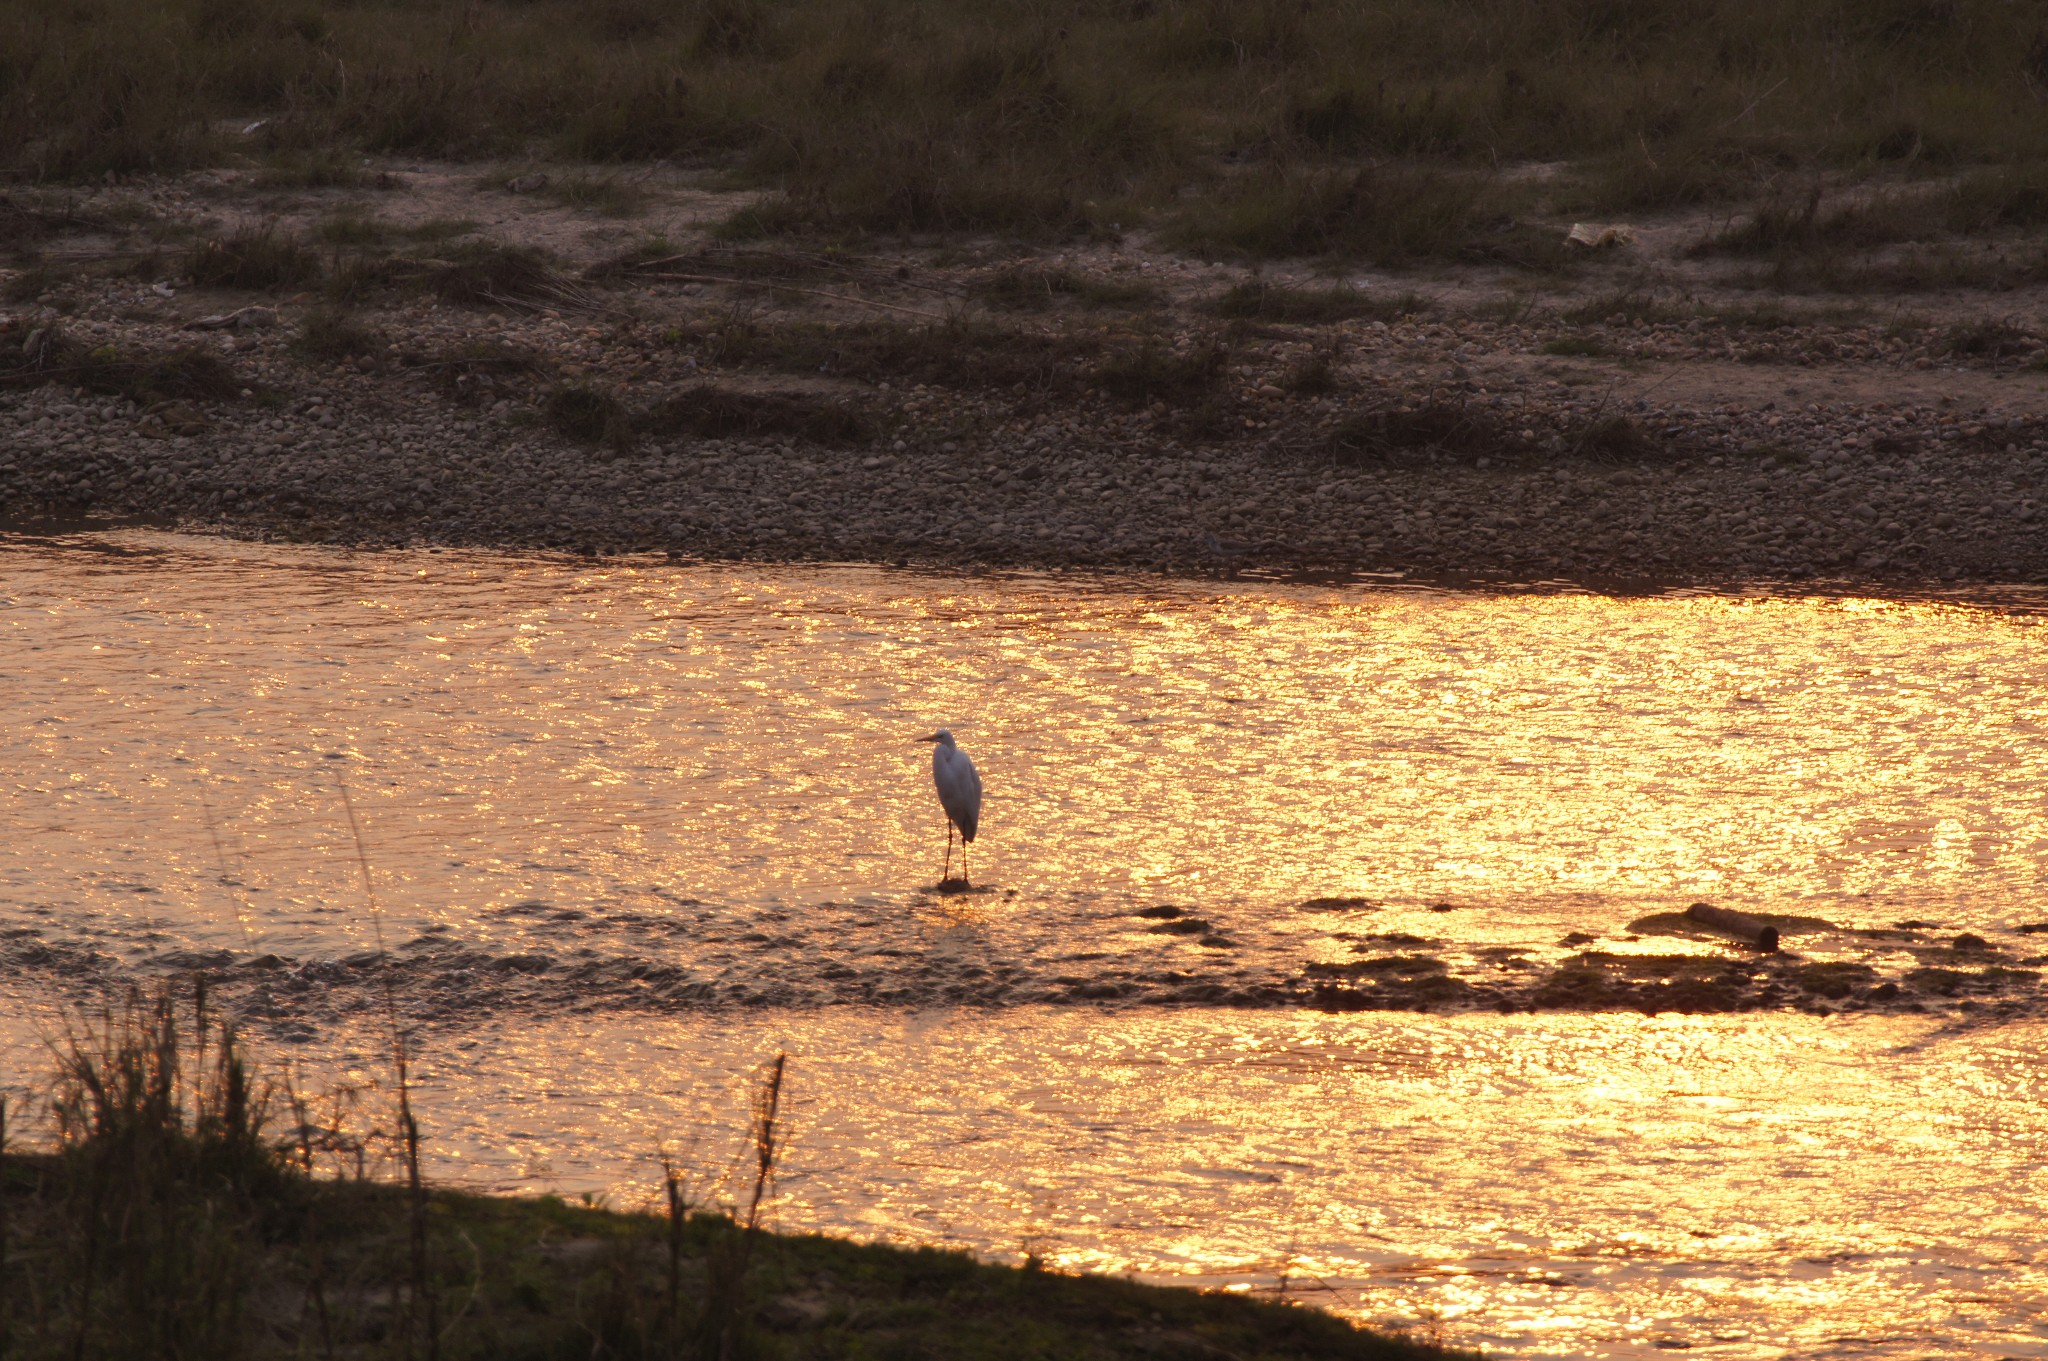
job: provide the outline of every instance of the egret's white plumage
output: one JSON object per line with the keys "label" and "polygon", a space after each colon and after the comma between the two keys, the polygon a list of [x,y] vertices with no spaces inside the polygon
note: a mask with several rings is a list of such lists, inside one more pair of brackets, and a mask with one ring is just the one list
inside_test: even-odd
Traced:
{"label": "egret's white plumage", "polygon": [[919,740],[933,742],[933,777],[938,796],[948,821],[947,851],[942,883],[949,876],[952,833],[956,828],[962,837],[963,881],[966,877],[966,844],[974,840],[977,832],[982,795],[981,780],[971,758],[960,748],[949,730],[941,729],[930,736]]}

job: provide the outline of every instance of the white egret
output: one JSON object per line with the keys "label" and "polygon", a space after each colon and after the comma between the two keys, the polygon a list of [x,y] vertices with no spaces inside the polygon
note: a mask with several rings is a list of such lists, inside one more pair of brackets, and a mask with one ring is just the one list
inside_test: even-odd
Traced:
{"label": "white egret", "polygon": [[950,881],[950,859],[953,831],[957,828],[962,839],[963,883],[967,881],[967,847],[976,837],[982,796],[981,780],[971,758],[960,748],[949,730],[941,729],[919,741],[933,742],[933,780],[948,823],[946,857],[941,883]]}

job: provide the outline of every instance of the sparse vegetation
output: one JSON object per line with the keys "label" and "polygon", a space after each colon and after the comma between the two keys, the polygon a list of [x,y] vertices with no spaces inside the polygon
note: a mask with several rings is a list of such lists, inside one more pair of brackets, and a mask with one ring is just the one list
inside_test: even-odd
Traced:
{"label": "sparse vegetation", "polygon": [[1216,399],[1227,369],[1228,349],[1217,337],[1204,338],[1180,349],[1148,336],[1134,345],[1122,347],[1109,355],[1093,372],[1093,381],[1109,395],[1132,403],[1163,402],[1173,406],[1193,406]]}
{"label": "sparse vegetation", "polygon": [[1948,353],[1997,359],[2031,354],[2041,346],[2041,340],[2037,335],[2007,320],[1986,319],[1981,321],[1953,328],[1946,335],[1946,348]]}
{"label": "sparse vegetation", "polygon": [[687,435],[707,437],[776,435],[793,437],[827,445],[862,444],[874,438],[875,424],[866,414],[845,402],[804,393],[759,392],[702,384],[660,403],[634,421],[636,427],[652,437]]}
{"label": "sparse vegetation", "polygon": [[1404,317],[1425,315],[1433,310],[1431,302],[1412,292],[1393,296],[1374,295],[1348,285],[1319,288],[1294,288],[1255,278],[1233,286],[1209,304],[1209,311],[1225,318],[1314,325],[1356,319],[1397,320]]}
{"label": "sparse vegetation", "polygon": [[188,258],[186,268],[195,285],[261,291],[270,291],[300,285],[318,277],[320,267],[317,255],[294,236],[268,225],[200,243]]}
{"label": "sparse vegetation", "polygon": [[1339,385],[1337,366],[1338,354],[1336,345],[1318,346],[1313,352],[1289,368],[1280,385],[1286,391],[1305,396],[1324,395],[1335,391]]}
{"label": "sparse vegetation", "polygon": [[1564,357],[1595,358],[1611,356],[1615,353],[1612,345],[1597,337],[1580,333],[1556,337],[1543,343],[1539,348],[1542,354]]}
{"label": "sparse vegetation", "polygon": [[494,341],[471,341],[421,360],[421,365],[436,376],[443,392],[468,406],[495,399],[512,392],[515,382],[522,388],[529,386],[531,376],[551,373],[552,365],[536,352]]}
{"label": "sparse vegetation", "polygon": [[90,346],[74,339],[54,323],[32,330],[18,349],[0,346],[0,387],[36,387],[54,383],[75,386],[95,393],[116,395],[140,403],[174,400],[233,401],[243,389],[243,382],[226,361],[210,351],[190,347],[161,352],[131,352],[109,345]]}
{"label": "sparse vegetation", "polygon": [[1102,341],[1091,336],[1026,333],[970,323],[919,325],[873,322],[841,326],[800,323],[764,325],[736,316],[717,332],[706,347],[707,356],[719,364],[759,367],[795,374],[819,374],[864,380],[937,384],[958,389],[1013,388],[1072,388],[1083,373],[1084,364],[1102,351]]}
{"label": "sparse vegetation", "polygon": [[567,438],[587,443],[601,443],[619,447],[631,441],[632,422],[623,404],[610,394],[582,384],[562,383],[554,386],[544,398],[541,408],[543,419],[551,430]]}
{"label": "sparse vegetation", "polygon": [[293,339],[293,347],[301,353],[320,359],[345,359],[374,354],[382,350],[388,342],[383,336],[364,325],[347,311],[333,308],[317,308],[306,313],[301,322],[299,332]]}
{"label": "sparse vegetation", "polygon": [[1162,300],[1161,290],[1141,279],[1122,279],[1088,274],[1071,268],[1035,264],[1006,267],[978,281],[973,295],[993,307],[1009,310],[1041,310],[1066,297],[1088,307],[1136,309],[1157,306]]}
{"label": "sparse vegetation", "polygon": [[533,248],[509,246],[489,241],[460,242],[445,259],[425,264],[427,285],[445,302],[474,306],[501,305],[510,301],[526,302],[555,293],[561,287],[559,278],[545,254]]}
{"label": "sparse vegetation", "polygon": [[1519,216],[1528,199],[1484,174],[1455,167],[1403,164],[1359,168],[1281,165],[1242,178],[1218,194],[1178,213],[1173,236],[1191,248],[1239,252],[1254,256],[1345,256],[1393,267],[1431,259],[1502,263],[1545,270],[1563,268],[1570,261],[1559,232],[1528,227]]}
{"label": "sparse vegetation", "polygon": [[316,189],[353,187],[363,181],[360,159],[335,146],[309,146],[293,149],[275,158],[255,175],[254,184],[259,189]]}
{"label": "sparse vegetation", "polygon": [[600,175],[578,174],[551,178],[543,193],[563,206],[589,210],[608,217],[627,218],[639,215],[645,210],[648,199],[646,191],[634,183],[615,174]]}
{"label": "sparse vegetation", "polygon": [[1463,459],[1483,456],[1502,459],[1529,453],[1528,442],[1485,407],[1455,402],[1429,401],[1407,405],[1389,405],[1353,413],[1334,430],[1328,442],[1328,454],[1341,465],[1417,466],[1436,457]]}
{"label": "sparse vegetation", "polygon": [[[1992,0],[1826,0],[1791,8],[1748,0],[1703,7],[1683,1],[1485,0],[1453,10],[1389,0],[1303,7],[1297,0],[1178,0],[1047,9],[1026,0],[858,8],[821,0],[710,0],[666,7],[641,0],[428,0],[394,10],[319,1],[288,11],[228,0],[106,0],[91,6],[15,7],[0,16],[0,140],[12,175],[48,181],[216,164],[231,149],[264,157],[263,186],[324,187],[355,182],[362,153],[528,156],[533,149],[608,162],[717,158],[770,195],[734,222],[734,234],[964,231],[1112,236],[1143,221],[1173,221],[1185,239],[1245,253],[1346,253],[1376,260],[1480,259],[1557,269],[1554,236],[1521,227],[1529,212],[1634,213],[1732,201],[1799,176],[1955,177],[1936,215],[1953,230],[2019,230],[2048,220],[2048,126],[2037,116],[2048,30],[2035,8]],[[627,179],[561,177],[554,191],[601,212],[633,211]],[[1511,170],[1537,162],[1567,166],[1537,193]]]}

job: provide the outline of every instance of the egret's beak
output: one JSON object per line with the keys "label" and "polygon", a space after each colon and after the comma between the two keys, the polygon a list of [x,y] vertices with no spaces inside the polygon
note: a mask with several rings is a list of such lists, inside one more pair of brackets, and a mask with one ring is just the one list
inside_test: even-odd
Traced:
{"label": "egret's beak", "polygon": [[920,742],[937,742],[939,739],[938,734],[934,734],[914,739],[913,740]]}

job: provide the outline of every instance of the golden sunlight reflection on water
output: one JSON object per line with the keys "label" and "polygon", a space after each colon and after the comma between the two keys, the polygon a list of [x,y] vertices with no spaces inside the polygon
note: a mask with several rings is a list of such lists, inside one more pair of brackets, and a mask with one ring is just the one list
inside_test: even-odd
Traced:
{"label": "golden sunlight reflection on water", "polygon": [[778,1227],[956,1246],[1012,1261],[1030,1249],[1063,1266],[1228,1288],[1287,1289],[1319,1304],[1383,1324],[1437,1317],[1451,1339],[1525,1356],[1649,1356],[1676,1343],[1728,1357],[2048,1356],[2046,1029],[2037,1023],[1953,1034],[1915,1018],[1320,1015],[1192,1010],[1101,1015],[1079,1008],[910,1012],[831,1008],[763,1016],[724,1011],[682,1019],[595,1017],[541,1028],[509,1018],[437,1037],[421,1095],[441,1176],[488,1188],[603,1193],[621,1207],[647,1203],[658,1182],[651,1151],[667,1140],[702,1179],[732,1169],[746,1073],[778,1044],[792,1050],[793,1135],[774,1214]]}
{"label": "golden sunlight reflection on water", "polygon": [[[1302,899],[1356,894],[1381,905],[1375,929],[1450,934],[1463,949],[1554,950],[1568,930],[1623,948],[1630,919],[1701,898],[1876,927],[1909,917],[1998,934],[2048,916],[2039,616],[2022,610],[1864,600],[1592,597],[551,561],[472,553],[354,554],[125,533],[0,545],[0,926],[134,963],[198,946],[333,959],[370,945],[336,778],[350,782],[395,934],[437,926],[479,950],[636,951],[719,983],[776,980],[816,954],[884,941],[900,972],[1038,965],[1084,979],[1125,959],[1178,960],[1197,945],[1132,929],[1133,906],[1182,903],[1237,935],[1241,957],[1291,961],[1336,939]],[[654,1141],[696,1135],[697,1167],[722,1167],[737,1075],[779,1043],[796,1052],[799,1120],[779,1223],[1009,1253],[1039,1242],[1064,1265],[1312,1291],[1311,1298],[1375,1320],[1437,1315],[1450,1337],[1537,1355],[1649,1355],[1664,1340],[1735,1356],[2043,1355],[2041,1029],[1912,1019],[1324,1016],[1282,1011],[830,1007],[527,1017],[510,1008],[438,1015],[425,1037],[423,1110],[444,1179],[634,1195]],[[941,839],[918,734],[945,723],[974,754],[989,789],[975,874],[1000,892],[951,905],[926,898]],[[4,1058],[17,1074],[60,983],[11,978]],[[346,1020],[291,1051],[311,1073],[374,1070],[374,1047]]]}
{"label": "golden sunlight reflection on water", "polygon": [[2048,876],[2038,618],[1941,604],[1702,597],[1649,599],[920,576],[871,570],[584,565],[470,554],[343,554],[128,533],[55,548],[20,542],[0,553],[0,702],[19,718],[0,733],[0,893],[233,945],[241,932],[218,905],[210,806],[265,940],[299,950],[361,948],[348,846],[333,777],[348,772],[394,912],[473,927],[504,904],[658,903],[656,891],[736,902],[896,901],[934,876],[941,829],[914,734],[948,723],[977,758],[989,789],[978,876],[1030,898],[1075,891],[1266,910],[1316,895],[1362,895],[1403,909],[1452,900],[1473,939],[1545,940],[1702,897],[1874,926],[1916,914],[1963,926],[2010,926]]}

